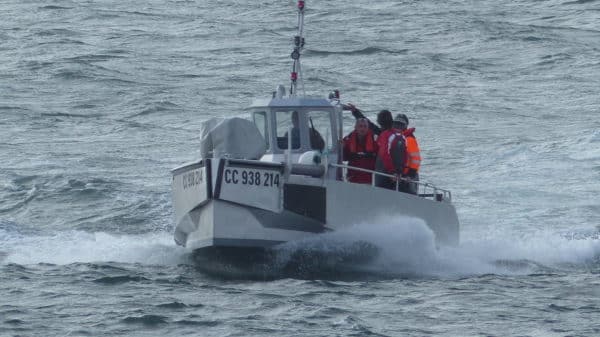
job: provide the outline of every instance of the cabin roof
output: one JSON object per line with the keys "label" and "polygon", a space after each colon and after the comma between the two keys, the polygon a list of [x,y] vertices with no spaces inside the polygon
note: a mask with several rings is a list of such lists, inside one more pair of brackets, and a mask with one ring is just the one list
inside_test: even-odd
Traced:
{"label": "cabin roof", "polygon": [[259,108],[263,107],[276,108],[300,108],[304,107],[311,108],[332,108],[333,106],[330,101],[324,98],[314,97],[291,97],[289,98],[281,98],[259,99],[254,100],[252,104],[249,108]]}

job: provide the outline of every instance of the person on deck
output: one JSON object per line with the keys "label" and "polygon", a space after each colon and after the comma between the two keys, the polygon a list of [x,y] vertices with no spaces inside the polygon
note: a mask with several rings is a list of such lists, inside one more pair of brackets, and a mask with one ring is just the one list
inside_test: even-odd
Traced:
{"label": "person on deck", "polygon": [[406,148],[404,136],[399,132],[393,128],[393,120],[391,112],[387,110],[381,110],[377,116],[377,122],[380,126],[380,132],[377,139],[378,151],[375,165],[378,172],[395,175],[394,179],[376,174],[375,185],[381,187],[395,190],[398,179],[402,177],[406,161]]}
{"label": "person on deck", "polygon": [[[415,136],[414,135],[415,128],[407,128],[409,124],[408,117],[404,114],[397,114],[394,119],[393,126],[395,129],[400,130],[405,138],[406,148],[406,165],[402,174],[403,178],[415,181],[419,181],[419,176],[418,171],[420,167],[421,159],[420,150]],[[418,190],[418,184],[409,182],[401,185],[406,193],[417,194]]]}
{"label": "person on deck", "polygon": [[[299,115],[297,111],[293,111],[291,117],[292,124],[291,135],[291,145],[292,149],[296,149],[300,148],[300,136],[299,119]],[[287,139],[288,135],[287,132],[284,137]]]}
{"label": "person on deck", "polygon": [[[405,150],[405,168],[400,176],[402,179],[398,186],[399,191],[414,194],[418,194],[418,184],[408,182],[408,180],[418,181],[419,179],[418,172],[421,160],[419,147],[414,134],[415,128],[407,129],[408,123],[408,119],[406,115],[402,114],[397,114],[392,126],[395,129],[404,136]],[[350,110],[355,118],[365,118],[364,114],[352,104],[347,104],[343,106],[343,110]],[[373,123],[368,118],[369,127],[374,134],[378,135],[382,132],[382,128]]]}
{"label": "person on deck", "polygon": [[[292,149],[296,149],[300,148],[300,128],[299,115],[298,111],[293,111],[291,117],[292,124],[291,135],[291,141]],[[325,143],[320,133],[313,127],[311,122],[309,130],[309,136],[310,144],[311,148],[317,150],[321,151],[325,148]],[[288,133],[286,131],[284,138],[285,144],[287,144]]]}
{"label": "person on deck", "polygon": [[[356,120],[354,131],[343,139],[343,159],[348,161],[349,166],[371,170],[375,170],[375,164],[378,147],[373,134],[369,127],[368,121],[364,118],[360,118]],[[347,180],[354,183],[367,184],[372,184],[372,173],[356,170],[348,169],[347,176]]]}

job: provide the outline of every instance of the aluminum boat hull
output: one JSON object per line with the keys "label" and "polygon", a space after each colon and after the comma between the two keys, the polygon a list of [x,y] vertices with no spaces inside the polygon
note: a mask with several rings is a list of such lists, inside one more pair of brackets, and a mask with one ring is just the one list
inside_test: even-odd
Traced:
{"label": "aluminum boat hull", "polygon": [[[434,234],[437,245],[457,245],[459,241],[459,222],[454,206],[448,200],[437,200],[362,184],[356,184],[337,180],[286,173],[285,165],[255,161],[217,159],[205,160],[183,166],[173,171],[173,187],[176,222],[175,240],[178,244],[195,250],[210,247],[233,247],[264,248],[290,241],[298,240],[362,223],[372,223],[381,217],[411,217],[423,220]],[[260,185],[242,184],[242,175],[246,177],[245,183],[249,183],[249,176],[260,177]],[[273,173],[278,180],[277,184],[273,184]]]}

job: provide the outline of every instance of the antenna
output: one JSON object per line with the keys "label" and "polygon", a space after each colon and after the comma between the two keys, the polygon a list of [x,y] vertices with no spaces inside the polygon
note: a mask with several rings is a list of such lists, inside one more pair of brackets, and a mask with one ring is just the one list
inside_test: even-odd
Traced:
{"label": "antenna", "polygon": [[296,97],[297,91],[297,80],[300,79],[303,88],[300,60],[301,52],[304,46],[305,42],[303,35],[304,16],[305,2],[304,0],[298,0],[297,6],[298,10],[298,34],[294,38],[294,49],[290,57],[294,60],[293,63],[291,75],[290,97]]}

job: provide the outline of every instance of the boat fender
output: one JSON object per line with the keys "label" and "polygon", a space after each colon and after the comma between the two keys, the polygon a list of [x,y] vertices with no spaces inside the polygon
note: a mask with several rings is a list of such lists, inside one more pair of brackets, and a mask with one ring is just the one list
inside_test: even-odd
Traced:
{"label": "boat fender", "polygon": [[307,151],[300,156],[298,162],[299,164],[310,165],[317,165],[321,163],[321,153],[318,151]]}

